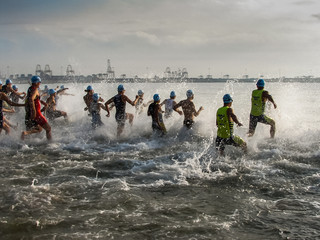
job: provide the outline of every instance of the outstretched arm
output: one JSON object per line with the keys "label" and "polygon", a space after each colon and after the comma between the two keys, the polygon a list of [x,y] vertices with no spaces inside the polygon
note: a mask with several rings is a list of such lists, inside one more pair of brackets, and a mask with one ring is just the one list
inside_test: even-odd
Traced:
{"label": "outstretched arm", "polygon": [[105,104],[106,105],[108,105],[114,102],[114,97],[110,98]]}
{"label": "outstretched arm", "polygon": [[130,100],[127,96],[123,95],[122,98],[123,96],[123,100],[127,102],[133,106],[135,106],[137,102],[140,97],[137,95],[136,96],[135,100],[133,101]]}
{"label": "outstretched arm", "polygon": [[21,104],[13,102],[8,98],[6,94],[2,93],[1,92],[1,96],[0,99],[6,101],[9,105],[14,106],[25,106],[25,104]]}

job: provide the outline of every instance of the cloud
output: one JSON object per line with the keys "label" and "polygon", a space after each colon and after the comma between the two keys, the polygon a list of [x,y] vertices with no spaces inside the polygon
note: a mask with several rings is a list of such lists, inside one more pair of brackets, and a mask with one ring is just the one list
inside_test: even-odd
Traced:
{"label": "cloud", "polygon": [[317,19],[320,20],[320,13],[318,14],[314,14],[311,16]]}

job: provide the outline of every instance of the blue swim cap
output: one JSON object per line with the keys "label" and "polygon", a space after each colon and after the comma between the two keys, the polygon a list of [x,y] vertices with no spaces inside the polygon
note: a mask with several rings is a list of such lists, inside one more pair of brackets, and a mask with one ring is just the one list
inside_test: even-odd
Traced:
{"label": "blue swim cap", "polygon": [[13,85],[12,88],[13,90],[17,90],[17,86],[15,85]]}
{"label": "blue swim cap", "polygon": [[125,90],[123,85],[121,83],[118,87],[118,92],[121,92]]}
{"label": "blue swim cap", "polygon": [[188,90],[186,93],[186,95],[188,98],[193,96],[194,95],[192,90]]}
{"label": "blue swim cap", "polygon": [[225,94],[223,97],[223,102],[225,103],[229,103],[233,102],[233,100],[231,96],[229,95],[231,94]]}
{"label": "blue swim cap", "polygon": [[6,79],[6,85],[11,84],[12,84],[12,80],[10,79]]}
{"label": "blue swim cap", "polygon": [[170,96],[171,97],[175,97],[176,96],[175,91],[171,91]]}
{"label": "blue swim cap", "polygon": [[88,87],[87,85],[86,91],[90,91],[93,90],[92,86],[90,84]]}
{"label": "blue swim cap", "polygon": [[47,90],[48,88],[47,84],[46,86],[45,84],[44,89]]}
{"label": "blue swim cap", "polygon": [[160,101],[160,97],[159,94],[154,94],[153,98],[155,102],[156,102]]}
{"label": "blue swim cap", "polygon": [[138,93],[139,96],[143,95],[145,93],[141,90],[139,90]]}
{"label": "blue swim cap", "polygon": [[32,84],[33,83],[37,83],[41,82],[41,78],[38,76],[33,76],[31,79]]}
{"label": "blue swim cap", "polygon": [[264,87],[265,85],[265,81],[263,79],[259,79],[256,84],[258,87]]}
{"label": "blue swim cap", "polygon": [[50,89],[49,92],[50,96],[51,95],[55,93],[57,92],[53,89]]}
{"label": "blue swim cap", "polygon": [[61,84],[60,89],[65,89],[63,84],[62,86]]}
{"label": "blue swim cap", "polygon": [[94,101],[98,101],[99,97],[99,94],[98,93],[94,93],[92,96],[92,97]]}

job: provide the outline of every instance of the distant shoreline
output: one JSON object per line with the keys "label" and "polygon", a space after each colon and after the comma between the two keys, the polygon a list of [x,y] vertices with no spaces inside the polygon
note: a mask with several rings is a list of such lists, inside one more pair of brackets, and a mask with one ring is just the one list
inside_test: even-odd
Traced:
{"label": "distant shoreline", "polygon": [[[243,83],[251,83],[255,82],[258,78],[248,78],[244,79],[230,78],[192,78],[176,79],[156,78],[152,79],[140,78],[124,78],[106,79],[88,76],[87,77],[83,76],[73,76],[69,77],[61,76],[42,76],[42,83],[46,84],[61,83],[178,83],[182,82],[191,83],[213,83],[230,82],[228,81]],[[294,82],[307,83],[320,83],[320,78],[315,78],[308,77],[304,78],[270,78],[272,79],[264,78],[267,82],[289,82],[296,83]],[[13,82],[17,84],[25,84],[29,83],[30,79],[29,77],[25,77],[21,78],[12,78]]]}

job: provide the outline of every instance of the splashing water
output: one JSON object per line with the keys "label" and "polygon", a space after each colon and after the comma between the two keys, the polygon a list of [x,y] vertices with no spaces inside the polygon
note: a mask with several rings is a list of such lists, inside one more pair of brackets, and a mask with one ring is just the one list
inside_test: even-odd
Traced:
{"label": "splashing water", "polygon": [[[147,116],[146,109],[138,115],[133,107],[127,104],[127,112],[136,114],[133,126],[127,124],[121,138],[116,137],[116,124],[113,111],[108,119],[102,111],[103,127],[93,131],[82,99],[86,84],[64,84],[74,96],[62,96],[58,101],[58,109],[66,111],[70,118],[68,123],[59,118],[52,124],[53,142],[47,144],[44,133],[29,137],[23,143],[18,139],[23,127],[24,111],[11,116],[9,120],[20,125],[10,136],[1,135],[0,141],[1,161],[1,210],[0,233],[5,239],[15,238],[126,239],[143,239],[147,238],[166,239],[250,239],[317,238],[319,207],[319,161],[320,123],[318,96],[320,83],[267,83],[266,88],[276,101],[278,108],[267,105],[267,114],[276,121],[277,130],[275,139],[269,139],[269,126],[259,124],[253,137],[247,138],[250,107],[251,91],[255,89],[254,83],[231,82],[224,83],[154,83],[124,84],[127,95],[132,101],[140,88],[145,92],[144,102],[151,100],[154,93],[159,93],[162,101],[174,90],[178,101],[185,99],[186,90],[192,89],[195,94],[194,102],[197,109],[201,106],[205,109],[195,120],[194,130],[186,131],[182,128],[183,117],[175,113],[172,118],[165,121],[168,134],[161,139],[152,135],[151,118]],[[216,134],[215,117],[216,111],[222,104],[222,97],[226,92],[232,95],[234,112],[244,127],[235,128],[235,133],[243,138],[248,144],[249,151],[246,156],[238,149],[227,145],[225,157],[217,156],[214,146]],[[96,83],[92,85],[105,101],[116,94],[117,84]],[[19,89],[24,92],[28,87],[22,84]]]}

